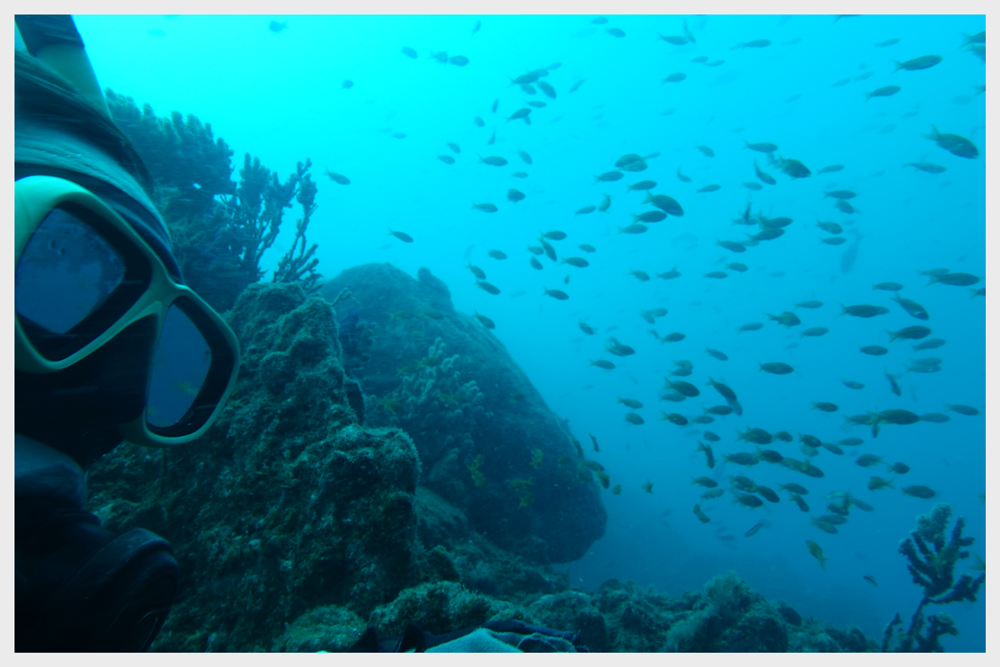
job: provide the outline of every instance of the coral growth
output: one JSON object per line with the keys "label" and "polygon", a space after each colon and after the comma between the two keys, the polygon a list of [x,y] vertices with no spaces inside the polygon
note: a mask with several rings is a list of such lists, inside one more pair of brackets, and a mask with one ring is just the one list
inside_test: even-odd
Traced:
{"label": "coral growth", "polygon": [[931,604],[938,605],[964,601],[975,602],[977,593],[985,581],[985,572],[975,577],[964,573],[955,581],[955,568],[959,561],[970,557],[970,552],[964,549],[975,543],[975,538],[963,536],[964,518],[958,517],[946,543],[946,533],[952,510],[948,504],[937,504],[930,514],[919,517],[917,529],[911,532],[911,537],[901,542],[899,552],[908,558],[907,567],[915,583],[924,589],[924,594],[912,618],[908,629],[904,632],[902,628],[902,619],[898,613],[885,629],[881,650],[887,651],[892,640],[897,641],[896,652],[943,652],[939,639],[944,634],[955,635],[959,634],[951,618],[946,614],[923,616],[924,607]]}
{"label": "coral growth", "polygon": [[259,264],[262,254],[275,242],[286,210],[295,199],[301,206],[303,215],[297,222],[295,240],[274,273],[273,282],[300,282],[310,292],[320,276],[316,271],[315,244],[307,248],[305,233],[315,208],[316,185],[309,176],[310,160],[297,164],[296,171],[284,182],[247,153],[238,183],[232,181],[231,150],[222,139],[214,138],[210,124],[203,124],[194,116],[174,111],[169,119],[158,117],[148,103],[141,111],[131,98],[108,91],[106,97],[112,116],[136,147],[154,179],[152,196],[170,231],[174,251],[188,285],[218,311],[227,311],[244,288],[264,276]]}
{"label": "coral growth", "polygon": [[393,412],[394,422],[409,433],[420,433],[424,443],[433,443],[433,449],[422,447],[421,454],[431,460],[437,460],[445,450],[457,449],[460,455],[473,451],[474,443],[472,433],[478,420],[484,416],[483,397],[475,380],[464,380],[460,370],[459,355],[445,356],[446,344],[438,337],[412,371],[402,375],[400,385],[385,398],[398,407]]}

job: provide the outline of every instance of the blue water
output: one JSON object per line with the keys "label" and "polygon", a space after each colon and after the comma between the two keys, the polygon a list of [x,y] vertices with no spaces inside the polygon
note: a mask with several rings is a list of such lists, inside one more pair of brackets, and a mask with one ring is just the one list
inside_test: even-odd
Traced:
{"label": "blue water", "polygon": [[[785,600],[802,613],[878,636],[897,610],[908,620],[921,595],[896,550],[921,515],[939,501],[949,503],[977,541],[971,551],[985,558],[985,417],[953,416],[947,424],[886,425],[876,441],[865,427],[845,427],[843,416],[902,407],[922,415],[959,402],[985,411],[985,300],[962,287],[932,285],[916,272],[939,267],[985,276],[985,160],[955,157],[926,138],[934,126],[985,147],[985,65],[960,45],[985,27],[985,16],[686,17],[697,43],[672,46],[656,36],[684,34],[682,16],[612,17],[607,25],[593,25],[590,17],[77,17],[100,82],[165,116],[174,109],[197,115],[235,150],[234,165],[248,151],[285,178],[308,156],[320,188],[308,240],[319,244],[320,272],[327,276],[363,262],[389,262],[412,274],[424,265],[448,284],[458,311],[484,313],[497,323],[495,334],[589,451],[589,432],[601,442],[601,452],[587,455],[603,463],[622,495],[605,494],[607,533],[580,562],[567,564],[574,584],[589,589],[614,576],[674,594],[701,587],[712,575],[733,568],[763,595]],[[813,517],[825,513],[825,494],[848,490],[876,507],[872,513],[853,511],[838,535],[825,535],[788,500],[751,511],[722,498],[701,503],[712,522],[702,525],[690,510],[702,491],[689,478],[708,474],[721,481],[741,473],[773,488],[790,480],[808,487]],[[715,456],[754,449],[735,437],[748,426],[816,435],[826,442],[859,436],[866,444],[812,459],[827,475],[818,481],[773,465],[707,467],[695,447],[703,427],[720,434]],[[684,207],[685,215],[653,224],[645,235],[619,234],[645,198],[625,185],[649,178]],[[755,213],[794,218],[785,235],[735,256],[713,242],[742,239],[749,228],[732,224],[750,202]],[[700,428],[658,421],[660,408],[692,417],[723,400],[705,384],[710,376],[734,388],[745,411]],[[947,650],[985,650],[985,602],[930,609],[951,614],[962,634],[942,640]],[[663,378],[679,359],[691,359],[702,396],[677,404],[657,401]],[[549,229],[570,234],[554,244],[560,256],[585,256],[592,266],[580,270],[541,258],[545,270],[530,269],[527,246]],[[744,149],[744,141],[777,143],[780,155],[805,162],[814,175],[793,181],[759,153]],[[853,462],[860,452],[911,465],[892,490],[867,491],[870,476],[892,477],[883,465],[865,470]],[[890,342],[886,330],[926,323],[945,346],[914,355],[907,341]],[[932,315],[927,323],[911,318],[872,285],[894,280]],[[612,183],[593,183],[622,156],[657,152],[646,170]],[[560,62],[547,78],[558,98],[526,94],[509,79]],[[885,305],[891,312],[868,320],[839,315],[839,303]],[[840,222],[847,229],[845,246],[823,245],[816,220]],[[942,357],[941,373],[901,375],[909,358]],[[272,269],[291,243],[295,220],[289,214],[283,233],[264,261]],[[894,72],[894,62],[931,54],[944,57],[935,68]],[[823,192],[853,189],[856,214],[844,215]],[[628,424],[618,396],[640,399],[645,425]],[[623,360],[602,352],[608,334],[637,350]],[[532,123],[504,120],[529,99],[549,104],[531,113]],[[476,288],[467,261],[484,268],[499,297]],[[662,273],[677,266],[681,279],[639,282],[628,270]],[[734,260],[750,268],[720,281],[701,277]],[[752,193],[754,159],[779,182]],[[939,497],[928,501],[902,495],[900,486],[930,485]],[[766,319],[792,309],[804,323],[789,330]],[[574,216],[576,209],[600,202],[606,192],[613,199],[609,212]],[[438,50],[470,59],[466,67],[439,64],[429,56]],[[758,362],[790,363],[795,373],[779,376],[759,372]],[[948,169],[934,176],[901,165],[921,160]],[[829,559],[824,572],[803,543],[817,541]],[[653,328],[639,317],[638,310],[668,308]],[[865,99],[868,92],[892,84],[903,87],[896,96]],[[841,259],[861,234],[855,264],[846,274]],[[661,345],[648,333],[686,333],[684,341]],[[501,155],[511,162],[500,168],[478,163],[477,155]],[[831,415],[810,409],[812,401],[834,401],[841,410]],[[878,344],[891,349],[884,357],[865,356],[857,347]],[[884,370],[898,375],[903,397],[891,395]],[[823,338],[801,338],[800,331],[820,325],[831,329]],[[451,167],[435,157],[452,154],[446,141],[463,148]],[[387,234],[389,228],[411,234],[415,243],[405,245]],[[543,287],[566,290],[567,302],[542,296]],[[818,311],[792,308],[807,298],[825,302]],[[690,62],[699,55],[726,61],[717,68]],[[323,169],[347,175],[352,185],[333,184]],[[611,372],[587,365],[597,358],[614,359]],[[797,442],[773,447],[802,460]],[[732,48],[758,38],[772,41],[766,48]],[[739,325],[764,321],[763,330],[737,334]],[[505,199],[510,187],[528,195],[515,205]],[[493,215],[471,209],[473,202],[498,205]],[[750,539],[742,535],[762,518],[768,525]],[[494,247],[510,255],[503,263],[485,256]],[[725,351],[729,362],[707,356],[705,346]],[[673,71],[688,74],[680,83],[660,83]],[[598,329],[596,337],[582,335],[579,319]],[[853,392],[841,380],[861,381],[867,388]],[[833,163],[846,166],[838,173],[815,173]],[[720,184],[718,192],[697,194],[697,187]],[[592,256],[575,248],[578,242],[596,246]],[[534,165],[522,163],[518,150],[530,152]],[[710,146],[716,157],[704,156],[694,145]],[[278,33],[268,29],[271,20],[288,25]],[[652,496],[639,487],[653,481]]]}

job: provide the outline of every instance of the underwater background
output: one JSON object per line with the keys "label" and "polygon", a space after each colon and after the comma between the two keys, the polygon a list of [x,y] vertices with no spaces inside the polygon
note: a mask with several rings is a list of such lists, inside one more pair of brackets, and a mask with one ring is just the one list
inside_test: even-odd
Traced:
{"label": "underwater background", "polygon": [[[714,576],[732,569],[756,591],[833,625],[854,625],[876,640],[897,611],[906,622],[922,596],[897,548],[937,502],[948,503],[976,542],[971,553],[985,560],[985,296],[973,293],[985,283],[985,43],[969,39],[985,29],[985,16],[606,16],[393,16],[75,16],[100,84],[166,115],[174,109],[200,118],[241,157],[247,151],[283,176],[309,157],[318,189],[307,237],[325,279],[357,265],[385,261],[413,277],[424,266],[447,285],[457,312],[488,316],[494,336],[621,493],[600,490],[607,517],[604,532],[578,560],[553,565],[578,589],[594,590],[611,577],[673,595],[700,588]],[[787,495],[753,510],[735,503],[732,494],[709,500],[691,478],[707,476],[726,488],[737,474],[776,490],[790,481],[807,487],[810,512],[800,511]],[[750,427],[793,434],[793,442],[761,445],[823,469],[819,480],[764,461],[750,468],[723,462],[724,455],[757,450],[737,435]],[[985,651],[985,600],[927,610],[950,614],[961,634],[940,640],[948,651]],[[684,209],[638,233],[623,233],[638,214],[658,210],[628,186],[648,179]],[[845,416],[888,410],[946,414],[947,423],[882,424],[876,439],[870,425],[845,424]],[[726,401],[708,384],[709,377],[734,389],[743,410],[705,424],[660,422],[661,410],[691,419]],[[873,511],[853,511],[835,535],[811,525],[844,491],[872,505]],[[746,241],[762,218],[792,218],[783,235],[732,253],[716,241]],[[583,257],[589,266],[556,263],[527,250],[551,230],[567,236],[550,242],[560,258]],[[926,325],[944,346],[915,352],[919,340],[889,340],[891,331]],[[270,273],[296,240],[289,221],[259,265]],[[692,382],[701,394],[678,403],[661,400],[665,378]],[[858,436],[865,444],[802,454],[800,433],[831,443]],[[940,268],[981,279],[970,286],[945,284],[920,273]],[[970,160],[942,146],[952,134],[973,142],[979,154]],[[843,316],[841,304],[884,306],[889,312],[872,317]],[[912,317],[893,297],[914,300],[930,314],[926,321]],[[469,264],[481,268],[500,294],[480,290]],[[622,358],[604,351],[611,336],[635,352]],[[897,66],[930,54],[943,59],[924,69]],[[641,172],[615,166],[626,155],[641,156]],[[800,161],[812,174],[795,178],[782,159]],[[792,311],[802,322],[788,327],[768,318]],[[790,364],[789,374],[761,372],[761,363]],[[693,362],[691,376],[671,376],[679,359]],[[931,488],[933,499],[903,493],[912,484]],[[709,469],[698,442],[710,444],[718,461]],[[855,463],[865,453],[885,461],[866,469]],[[806,539],[821,546],[824,568],[809,552]],[[875,476],[892,482],[894,488],[869,490]],[[750,150],[746,143],[775,143],[777,151]],[[842,225],[842,235],[816,227],[819,221]],[[937,356],[932,373],[912,360]],[[666,308],[652,325],[639,313]],[[858,350],[875,344],[889,351],[876,356]],[[511,80],[536,71],[527,89]],[[755,174],[754,162],[777,183],[770,185]],[[644,406],[632,411],[617,399],[637,399]],[[975,557],[961,561],[956,572],[971,572]],[[952,411],[948,405],[975,407],[974,416]],[[601,358],[616,364],[610,371],[589,364]],[[834,403],[834,413],[815,409],[812,402]],[[911,468],[903,475],[887,469],[898,461]],[[624,174],[617,180],[594,181],[613,170]],[[703,523],[691,509],[697,503],[711,521]],[[830,329],[823,335],[801,335],[812,326]],[[564,291],[565,301],[545,295],[544,289]],[[493,155],[508,161],[499,166],[480,161]],[[530,108],[530,125],[512,113]],[[611,197],[608,209],[582,213]],[[902,289],[872,289],[891,280]],[[675,331],[683,340],[659,342]]]}

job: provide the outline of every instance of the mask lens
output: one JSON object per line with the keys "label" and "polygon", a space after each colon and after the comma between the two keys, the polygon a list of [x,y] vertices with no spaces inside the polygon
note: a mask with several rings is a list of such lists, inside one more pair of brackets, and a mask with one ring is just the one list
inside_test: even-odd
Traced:
{"label": "mask lens", "polygon": [[88,224],[72,213],[56,207],[46,217],[33,234],[22,253],[15,270],[15,310],[18,315],[29,319],[51,334],[64,334],[82,321],[107,301],[112,292],[121,284],[125,274],[125,265],[122,256]]}
{"label": "mask lens", "polygon": [[146,422],[152,427],[163,428],[172,426],[183,419],[192,406],[205,381],[211,366],[212,354],[209,346],[200,330],[184,312],[175,304],[168,309],[154,355],[147,395]]}

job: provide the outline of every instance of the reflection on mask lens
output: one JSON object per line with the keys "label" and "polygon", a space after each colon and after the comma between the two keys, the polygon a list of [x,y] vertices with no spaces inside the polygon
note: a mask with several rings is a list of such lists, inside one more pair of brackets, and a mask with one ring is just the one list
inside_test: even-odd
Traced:
{"label": "reflection on mask lens", "polygon": [[29,319],[49,332],[56,334],[64,334],[97,309],[122,282],[125,271],[122,257],[84,221],[63,209],[56,208],[47,215],[29,240],[18,261],[15,272],[15,307],[17,315]]}
{"label": "reflection on mask lens", "polygon": [[146,422],[151,426],[162,428],[171,426],[183,419],[191,407],[207,376],[212,358],[209,346],[199,329],[175,303],[168,310],[154,355],[147,396]]}

